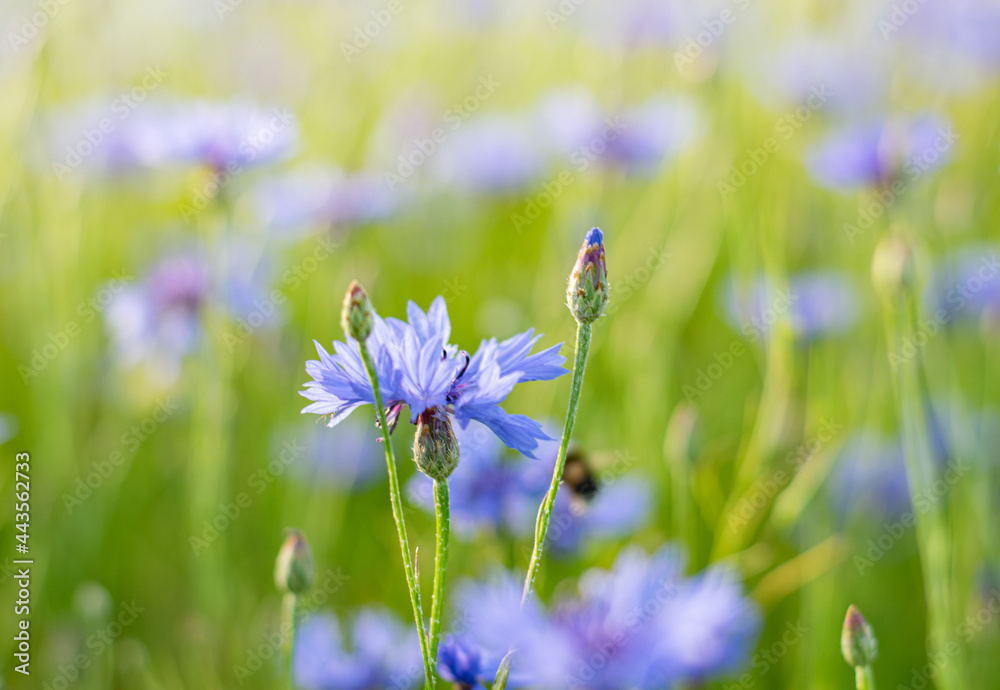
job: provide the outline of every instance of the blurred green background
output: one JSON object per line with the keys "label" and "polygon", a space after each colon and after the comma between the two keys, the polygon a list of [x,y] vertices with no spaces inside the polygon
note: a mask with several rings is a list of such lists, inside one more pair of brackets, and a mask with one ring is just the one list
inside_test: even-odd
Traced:
{"label": "blurred green background", "polygon": [[[869,277],[874,247],[890,231],[912,247],[914,294],[929,286],[941,259],[958,248],[998,240],[1000,93],[992,73],[959,91],[960,66],[934,84],[921,80],[923,48],[909,53],[878,32],[879,10],[824,2],[722,3],[696,6],[664,41],[634,42],[600,34],[614,23],[589,4],[428,2],[368,3],[257,0],[171,3],[67,0],[63,3],[4,2],[0,102],[0,406],[4,429],[0,545],[4,681],[12,687],[165,688],[241,687],[233,669],[277,627],[280,603],[271,576],[285,527],[299,526],[311,540],[320,571],[346,576],[324,607],[341,612],[375,601],[409,615],[384,478],[361,489],[296,479],[293,466],[276,465],[283,443],[305,443],[320,421],[299,416],[312,343],[340,339],[340,299],[351,278],[362,281],[381,315],[403,316],[407,299],[426,307],[437,294],[446,297],[455,341],[465,347],[535,327],[549,344],[573,340],[574,324],[564,304],[565,282],[583,234],[593,225],[605,230],[613,309],[597,326],[575,438],[602,467],[624,452],[654,482],[656,507],[647,528],[617,542],[592,544],[569,559],[549,559],[538,583],[543,597],[590,565],[610,565],[620,544],[631,540],[652,549],[672,538],[686,543],[694,571],[724,557],[737,564],[766,617],[759,651],[770,654],[789,624],[806,628],[801,641],[753,666],[750,687],[851,688],[853,673],[839,655],[840,624],[848,604],[857,603],[880,635],[880,684],[895,689],[927,662],[925,586],[912,529],[868,569],[857,566],[891,519],[859,509],[839,518],[826,484],[851,433],[869,427],[893,437],[900,429],[887,353],[885,313]],[[878,194],[872,186],[843,193],[822,188],[803,162],[809,149],[849,118],[839,106],[819,107],[730,193],[719,187],[795,113],[798,103],[762,98],[760,87],[788,78],[761,56],[789,37],[827,31],[843,59],[861,63],[838,84],[824,67],[812,84],[829,81],[838,99],[876,72],[887,72],[864,116],[935,111],[960,134],[945,163],[917,180],[854,242],[843,229]],[[529,112],[551,88],[584,87],[608,115],[666,93],[686,99],[696,114],[675,146],[649,169],[550,161],[523,183],[484,191],[431,173],[480,116]],[[60,177],[51,162],[65,159],[60,127],[74,137],[97,120],[77,117],[84,102],[106,113],[117,97],[141,86],[151,91],[126,122],[163,102],[246,100],[294,112],[297,138],[285,155],[246,166],[203,210],[190,210],[214,172],[204,164],[134,166],[111,173],[90,162]],[[137,286],[159,258],[180,246],[225,256],[233,238],[251,241],[266,293],[281,291],[280,318],[242,337],[236,314],[209,302],[198,310],[199,333],[170,376],[123,362],[101,301],[119,285]],[[985,424],[961,444],[973,469],[941,502],[948,539],[949,598],[959,623],[997,598],[997,452]],[[369,172],[393,204],[393,212],[323,224],[275,240],[253,204],[262,183],[305,162]],[[744,285],[763,274],[780,286],[801,271],[834,270],[851,285],[851,327],[805,338],[783,319],[766,338],[749,339],[720,298],[732,278]],[[998,405],[997,330],[988,313],[974,324],[948,324],[919,350],[927,395],[979,410]],[[23,680],[13,670],[14,453],[31,453],[32,676]],[[394,189],[384,176],[484,80],[497,84],[415,173]],[[744,531],[728,527],[740,500],[832,421],[834,429],[791,480],[771,492]],[[995,687],[1000,675],[998,623],[991,617],[974,636],[960,636],[968,688]],[[524,551],[484,537],[452,548],[452,577],[481,574],[498,562],[525,568]],[[506,408],[539,419],[562,420],[569,379],[519,387]],[[690,65],[677,65],[687,43],[727,8],[733,18]],[[218,536],[193,547],[195,538],[243,492],[250,498]],[[433,519],[415,509],[408,515],[411,537],[425,555],[433,548]],[[142,610],[109,644],[87,644],[128,606]],[[280,683],[269,666],[245,679],[242,688],[272,688]],[[410,476],[408,424],[395,431],[404,476]],[[601,9],[651,22],[634,2]],[[63,672],[80,653],[91,663],[74,679]],[[697,419],[697,434],[688,439],[680,411]],[[390,15],[363,46],[366,25]],[[142,86],[151,68],[166,76]],[[291,464],[316,461],[304,451]],[[747,350],[728,360],[734,342]],[[420,567],[429,584],[430,557]]]}

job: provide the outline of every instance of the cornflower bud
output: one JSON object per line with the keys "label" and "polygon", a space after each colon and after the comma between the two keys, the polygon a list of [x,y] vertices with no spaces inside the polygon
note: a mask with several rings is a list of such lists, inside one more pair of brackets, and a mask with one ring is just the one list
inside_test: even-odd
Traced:
{"label": "cornflower bud", "polygon": [[841,647],[843,655],[848,664],[856,668],[870,666],[877,656],[878,646],[872,627],[852,603],[847,612],[842,632]]}
{"label": "cornflower bud", "polygon": [[312,585],[315,575],[315,566],[311,550],[303,534],[298,530],[290,529],[276,559],[274,576],[276,585],[280,592],[300,595],[306,592]]}
{"label": "cornflower bud", "polygon": [[420,471],[435,480],[445,480],[457,467],[460,457],[459,445],[451,424],[446,414],[438,414],[436,410],[431,409],[419,414],[413,445],[414,460]]}
{"label": "cornflower bud", "polygon": [[610,286],[608,282],[602,231],[595,227],[587,235],[581,248],[569,279],[567,291],[567,300],[568,306],[578,324],[591,324],[602,315],[609,301],[610,295]]}
{"label": "cornflower bud", "polygon": [[351,337],[360,342],[364,342],[370,336],[373,326],[373,320],[374,312],[368,296],[358,281],[354,280],[350,285],[345,295],[341,317],[341,324],[344,331]]}

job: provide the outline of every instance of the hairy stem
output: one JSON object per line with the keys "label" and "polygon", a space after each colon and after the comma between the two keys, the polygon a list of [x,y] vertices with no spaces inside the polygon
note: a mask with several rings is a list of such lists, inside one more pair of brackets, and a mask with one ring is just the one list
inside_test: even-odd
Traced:
{"label": "hairy stem", "polygon": [[430,654],[436,661],[440,634],[448,556],[450,524],[449,487],[446,479],[434,481],[434,492],[436,511],[436,544],[434,589],[430,625]]}
{"label": "hairy stem", "polygon": [[554,504],[563,473],[568,446],[575,422],[591,340],[592,324],[578,324],[574,366],[567,415],[550,487],[544,498],[540,508],[536,524],[534,545],[523,589],[521,605],[523,607],[531,591],[541,559]]}
{"label": "hairy stem", "polygon": [[376,370],[366,343],[360,342],[359,347],[361,356],[372,386],[376,411],[382,431],[389,479],[390,496],[393,515],[397,529],[407,582],[421,649],[427,686],[434,688],[434,679],[432,658],[428,648],[428,642],[417,581],[406,530],[396,465],[391,439],[390,431],[380,390]]}

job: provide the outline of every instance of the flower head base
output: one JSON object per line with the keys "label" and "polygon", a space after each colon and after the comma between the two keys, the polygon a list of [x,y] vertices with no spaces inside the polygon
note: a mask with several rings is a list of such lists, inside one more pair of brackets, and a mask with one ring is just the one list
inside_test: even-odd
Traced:
{"label": "flower head base", "polygon": [[312,585],[315,575],[315,566],[311,550],[303,534],[297,530],[291,529],[288,533],[276,560],[274,577],[277,588],[282,592],[299,595],[305,593]]}
{"label": "flower head base", "polygon": [[868,666],[877,658],[878,646],[872,627],[852,603],[847,612],[842,632],[841,647],[843,655],[848,664],[855,668]]}
{"label": "flower head base", "polygon": [[459,444],[452,427],[451,423],[446,414],[440,414],[432,408],[421,413],[418,418],[413,450],[415,462],[419,470],[436,481],[446,480],[458,466],[460,455]]}
{"label": "flower head base", "polygon": [[350,285],[345,295],[342,309],[341,320],[342,328],[348,335],[359,342],[365,342],[371,333],[374,323],[374,311],[367,294],[358,281],[354,280]]}
{"label": "flower head base", "polygon": [[603,314],[610,297],[610,286],[608,282],[602,231],[595,227],[587,235],[581,248],[569,279],[567,291],[568,306],[576,321],[581,324],[591,324]]}

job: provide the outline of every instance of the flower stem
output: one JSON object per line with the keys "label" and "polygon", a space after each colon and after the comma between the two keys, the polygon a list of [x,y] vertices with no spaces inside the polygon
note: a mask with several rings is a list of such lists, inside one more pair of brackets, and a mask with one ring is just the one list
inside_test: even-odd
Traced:
{"label": "flower stem", "polygon": [[531,591],[540,562],[555,500],[564,469],[568,446],[575,422],[591,340],[592,325],[579,323],[577,331],[575,357],[567,415],[550,487],[541,505],[536,523],[535,540],[522,595],[521,607],[523,607]]}
{"label": "flower stem", "polygon": [[396,464],[391,439],[390,428],[387,421],[376,370],[366,343],[360,341],[359,346],[361,356],[372,386],[376,411],[383,434],[384,445],[389,481],[390,496],[393,515],[397,529],[407,582],[421,649],[427,687],[434,688],[433,667],[429,651],[425,624],[423,618],[418,585],[409,546],[402,506]]}
{"label": "flower stem", "polygon": [[875,678],[873,669],[871,665],[859,666],[855,668],[856,674],[856,686],[857,690],[876,690]]}
{"label": "flower stem", "polygon": [[434,589],[430,625],[430,652],[432,659],[436,659],[440,634],[442,612],[447,568],[450,528],[449,488],[446,480],[434,480],[434,493],[436,509],[436,544]]}
{"label": "flower stem", "polygon": [[286,592],[283,598],[282,609],[283,628],[289,631],[283,642],[284,647],[288,688],[294,690],[294,684],[293,665],[296,630],[298,622],[298,596],[291,592]]}

